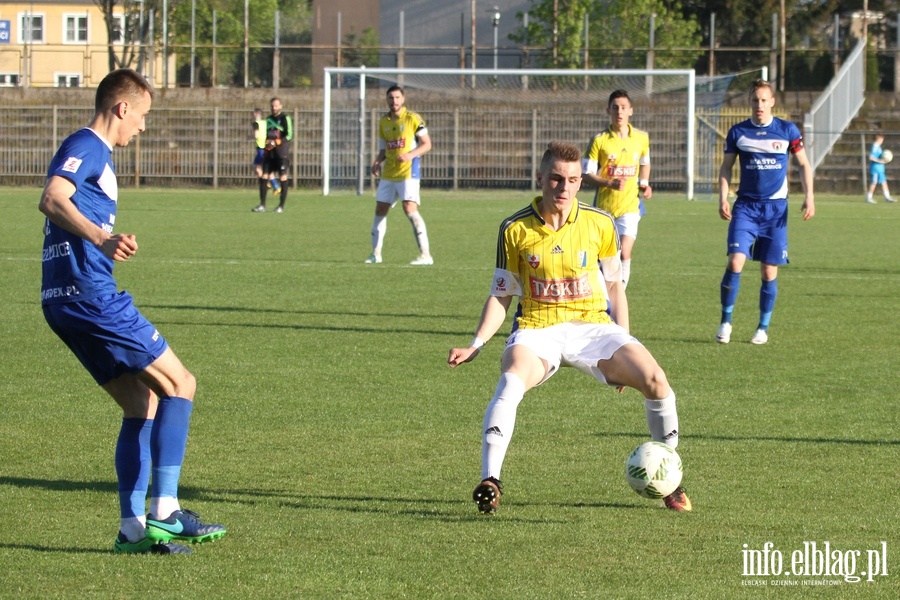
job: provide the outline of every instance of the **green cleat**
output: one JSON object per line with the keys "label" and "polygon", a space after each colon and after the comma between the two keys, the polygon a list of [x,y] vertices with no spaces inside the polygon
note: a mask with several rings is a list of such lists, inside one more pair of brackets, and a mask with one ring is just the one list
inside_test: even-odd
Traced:
{"label": "green cleat", "polygon": [[159,542],[168,542],[172,540],[180,540],[195,543],[201,543],[218,539],[225,535],[226,527],[216,524],[207,524],[202,522],[199,515],[192,510],[174,511],[166,520],[158,520],[149,515],[147,516],[146,529],[147,537]]}

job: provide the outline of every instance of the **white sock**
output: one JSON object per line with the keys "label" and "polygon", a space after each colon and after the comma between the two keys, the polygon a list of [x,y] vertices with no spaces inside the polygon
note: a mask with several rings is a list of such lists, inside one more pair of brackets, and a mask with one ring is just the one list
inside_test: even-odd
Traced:
{"label": "white sock", "polygon": [[146,536],[146,524],[144,516],[139,516],[137,517],[122,517],[120,523],[120,530],[129,542],[138,542]]}
{"label": "white sock", "polygon": [[417,211],[412,213],[406,214],[412,226],[413,231],[420,253],[424,256],[430,256],[429,242],[425,222]]}
{"label": "white sock", "polygon": [[482,479],[493,477],[499,480],[502,466],[514,429],[517,407],[524,396],[525,390],[525,383],[515,374],[503,373],[500,378],[494,395],[488,406],[484,417],[482,455]]}
{"label": "white sock", "polygon": [[383,244],[386,232],[386,217],[375,215],[371,231],[373,252],[374,256],[381,256]]}
{"label": "white sock", "polygon": [[180,510],[179,502],[177,498],[169,497],[150,498],[150,507],[149,514],[158,520],[165,520],[174,512]]}
{"label": "white sock", "polygon": [[676,405],[676,399],[673,391],[665,399],[645,399],[646,419],[652,440],[664,443],[675,449],[679,442],[678,419]]}
{"label": "white sock", "polygon": [[623,284],[623,288],[627,288],[627,286],[630,276],[631,259],[621,260],[621,269]]}

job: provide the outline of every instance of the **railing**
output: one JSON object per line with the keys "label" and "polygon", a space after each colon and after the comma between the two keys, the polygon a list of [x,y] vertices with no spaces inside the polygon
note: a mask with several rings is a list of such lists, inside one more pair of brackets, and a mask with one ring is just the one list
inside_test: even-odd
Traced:
{"label": "railing", "polygon": [[865,103],[865,41],[859,41],[837,74],[804,118],[804,134],[806,151],[814,170],[821,164],[841,135]]}
{"label": "railing", "polygon": [[[584,110],[565,110],[522,108],[488,111],[415,105],[426,120],[435,148],[423,158],[423,187],[449,189],[533,188],[535,168],[547,141],[558,138],[586,146],[593,135],[607,127],[609,116],[598,105]],[[251,136],[251,111],[239,109],[197,106],[192,108],[153,108],[147,120],[147,130],[124,148],[116,148],[113,155],[120,186],[195,187],[254,187],[256,176],[251,164],[255,151]],[[53,153],[64,138],[90,121],[94,110],[87,106],[5,106],[0,106],[0,185],[42,185]],[[685,170],[685,118],[683,106],[643,106],[633,119],[636,126],[650,132],[653,186],[659,191],[684,191],[688,185]],[[289,177],[293,187],[314,188],[322,186],[322,110],[287,110],[296,123]],[[697,148],[695,183],[700,194],[715,190],[722,149],[721,140],[730,125],[749,116],[748,109],[715,111],[697,110],[698,139],[707,140]],[[357,189],[358,112],[352,108],[332,111],[331,180],[334,189]],[[368,124],[375,123],[383,108],[367,108]],[[370,135],[363,153],[369,162],[376,151]],[[373,189],[375,181],[365,174],[367,188]]]}

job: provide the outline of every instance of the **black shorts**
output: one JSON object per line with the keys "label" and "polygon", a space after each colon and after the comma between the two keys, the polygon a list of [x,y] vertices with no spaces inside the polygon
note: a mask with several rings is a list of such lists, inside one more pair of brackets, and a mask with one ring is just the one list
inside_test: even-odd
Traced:
{"label": "black shorts", "polygon": [[262,166],[264,172],[270,174],[286,175],[290,165],[290,160],[289,156],[282,156],[276,151],[267,151],[263,157]]}

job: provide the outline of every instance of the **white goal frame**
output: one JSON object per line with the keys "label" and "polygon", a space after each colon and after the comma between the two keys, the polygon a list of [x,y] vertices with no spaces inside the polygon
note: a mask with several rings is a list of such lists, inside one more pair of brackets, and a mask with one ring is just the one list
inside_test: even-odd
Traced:
{"label": "white goal frame", "polygon": [[363,196],[367,167],[365,158],[366,146],[366,76],[434,75],[465,76],[471,77],[512,76],[562,77],[583,76],[683,76],[687,78],[686,135],[687,139],[685,165],[687,200],[694,200],[695,126],[696,90],[696,72],[692,69],[495,69],[368,68],[364,67],[328,67],[324,68],[323,95],[322,168],[322,194],[327,197],[330,192],[331,164],[331,131],[332,75],[350,75],[359,77],[359,122],[357,194]]}

